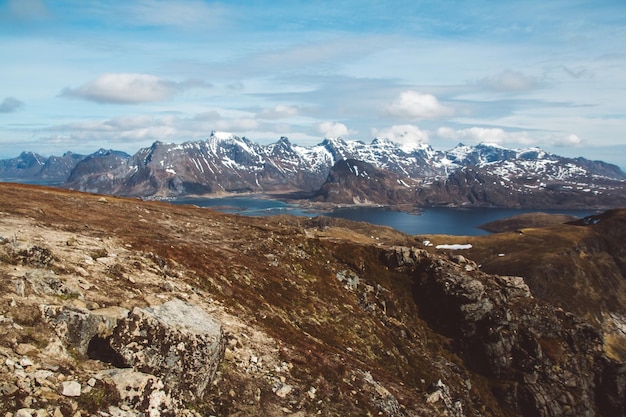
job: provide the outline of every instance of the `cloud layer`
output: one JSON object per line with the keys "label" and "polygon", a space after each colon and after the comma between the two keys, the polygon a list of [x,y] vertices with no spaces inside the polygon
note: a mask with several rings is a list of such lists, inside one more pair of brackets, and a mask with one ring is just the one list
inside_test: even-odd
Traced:
{"label": "cloud layer", "polygon": [[132,104],[154,102],[169,99],[177,93],[191,87],[207,87],[211,85],[198,80],[190,80],[180,83],[163,79],[153,75],[132,73],[107,73],[76,88],[64,88],[60,95],[65,97],[76,98],[103,103]]}
{"label": "cloud layer", "polygon": [[[478,0],[463,7],[444,7],[438,2],[395,2],[393,8],[384,3],[345,1],[324,4],[278,0],[274,2],[181,0],[74,1],[10,0],[0,3],[2,74],[0,81],[0,148],[12,150],[0,157],[18,154],[37,137],[36,149],[52,153],[79,145],[88,152],[103,147],[121,147],[130,153],[154,140],[181,141],[206,137],[213,130],[225,130],[266,143],[285,135],[300,145],[319,143],[324,136],[368,141],[378,135],[411,146],[427,142],[437,148],[448,148],[460,141],[471,144],[486,140],[512,147],[534,146],[557,147],[573,156],[586,145],[620,146],[625,142],[626,110],[626,55],[618,41],[626,36],[624,8],[618,1],[570,4],[559,0],[531,0],[518,4]],[[626,156],[615,154],[614,162],[626,167]]]}
{"label": "cloud layer", "polygon": [[493,128],[475,127],[460,129],[455,129],[448,127],[441,127],[436,131],[436,135],[440,138],[456,141],[471,143],[492,143],[510,146],[553,146],[562,147],[579,146],[584,143],[576,134],[566,134],[562,135],[539,133],[532,134],[525,131],[506,131],[500,128]]}

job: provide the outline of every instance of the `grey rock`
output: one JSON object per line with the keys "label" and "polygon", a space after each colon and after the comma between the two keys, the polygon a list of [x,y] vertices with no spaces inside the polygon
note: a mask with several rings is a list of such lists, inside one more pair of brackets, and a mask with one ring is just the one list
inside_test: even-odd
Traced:
{"label": "grey rock", "polygon": [[413,266],[417,264],[422,257],[427,256],[427,252],[423,250],[401,246],[393,247],[392,250],[386,253],[386,262],[388,266],[393,268],[409,266]]}
{"label": "grey rock", "polygon": [[5,382],[1,384],[0,385],[0,393],[4,396],[10,396],[14,394],[18,391],[19,388],[14,384],[9,382]]}
{"label": "grey rock", "polygon": [[36,269],[25,274],[25,279],[30,285],[34,293],[39,295],[42,294],[63,296],[64,295],[77,295],[81,296],[80,291],[77,289],[69,286],[54,273],[54,271],[46,269]]}
{"label": "grey rock", "polygon": [[76,381],[62,381],[59,391],[60,394],[69,397],[79,397],[81,394],[81,384]]}
{"label": "grey rock", "polygon": [[225,343],[221,324],[200,308],[177,299],[174,299],[159,306],[150,308],[135,308],[128,317],[120,322],[110,340],[111,347],[123,357],[125,361],[136,369],[160,377],[169,389],[189,400],[202,399],[224,355]]}
{"label": "grey rock", "polygon": [[128,310],[117,307],[91,311],[86,309],[69,306],[41,305],[40,308],[43,318],[52,324],[59,338],[67,345],[72,347],[79,353],[86,357],[90,341],[96,336],[103,338],[110,336],[117,324],[118,320],[127,315]]}
{"label": "grey rock", "polygon": [[151,415],[176,415],[177,403],[166,390],[162,380],[153,375],[135,371],[136,370],[128,369],[114,369],[102,371],[98,374],[98,378],[114,386],[124,404],[128,404],[137,411]]}

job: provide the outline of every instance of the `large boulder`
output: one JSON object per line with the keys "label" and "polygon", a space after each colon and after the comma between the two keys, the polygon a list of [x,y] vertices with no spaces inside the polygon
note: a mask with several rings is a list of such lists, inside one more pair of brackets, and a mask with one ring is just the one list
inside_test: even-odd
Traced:
{"label": "large boulder", "polygon": [[108,338],[113,332],[119,320],[127,315],[129,311],[119,307],[112,307],[104,309],[92,310],[71,306],[47,305],[41,305],[40,308],[43,318],[53,326],[57,334],[66,346],[73,348],[75,352],[83,356],[88,356],[88,352],[95,338],[102,339]]}
{"label": "large boulder", "polygon": [[127,318],[120,321],[110,340],[111,347],[122,356],[126,363],[139,371],[160,377],[168,389],[181,395],[187,400],[195,400],[202,399],[219,366],[224,354],[225,344],[221,324],[202,309],[177,299],[174,299],[158,306],[149,308],[134,308]]}

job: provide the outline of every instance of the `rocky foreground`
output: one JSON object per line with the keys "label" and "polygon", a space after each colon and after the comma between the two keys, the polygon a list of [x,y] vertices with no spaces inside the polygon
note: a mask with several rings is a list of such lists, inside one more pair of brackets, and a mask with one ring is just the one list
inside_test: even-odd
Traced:
{"label": "rocky foreground", "polygon": [[[41,187],[0,184],[0,416],[316,416],[626,416],[626,366],[617,353],[626,346],[624,334],[612,332],[610,342],[598,323],[535,295],[522,276],[486,274],[477,263],[453,252],[445,252],[387,228],[326,218],[245,218],[194,207],[78,193]],[[624,315],[616,303],[605,314]],[[597,247],[594,254],[601,256],[607,248]],[[575,288],[583,298],[586,288]]]}

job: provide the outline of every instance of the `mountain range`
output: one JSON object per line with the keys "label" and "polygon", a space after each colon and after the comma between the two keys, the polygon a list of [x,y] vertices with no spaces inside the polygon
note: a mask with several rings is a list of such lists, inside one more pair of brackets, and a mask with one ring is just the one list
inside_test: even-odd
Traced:
{"label": "mountain range", "polygon": [[566,158],[535,148],[517,150],[505,148],[495,144],[459,145],[448,151],[439,151],[426,144],[407,146],[380,137],[367,144],[360,141],[345,141],[340,138],[326,139],[317,145],[308,147],[292,144],[285,136],[273,144],[261,145],[246,138],[222,132],[214,132],[205,140],[185,142],[181,144],[156,142],[131,156],[123,152],[103,149],[87,156],[68,153],[47,158],[27,151],[16,158],[0,161],[0,178],[29,182],[55,182],[66,188],[89,192],[148,198],[167,198],[191,195],[221,195],[227,193],[280,193],[299,192],[314,200],[335,203],[433,206],[438,205],[520,207],[614,207],[626,205],[626,175],[615,165],[583,158]]}

